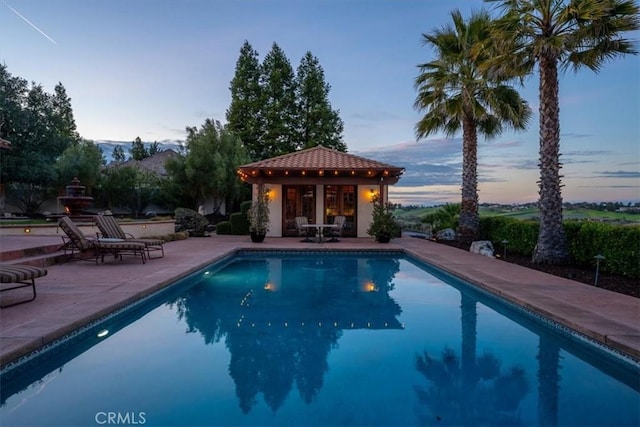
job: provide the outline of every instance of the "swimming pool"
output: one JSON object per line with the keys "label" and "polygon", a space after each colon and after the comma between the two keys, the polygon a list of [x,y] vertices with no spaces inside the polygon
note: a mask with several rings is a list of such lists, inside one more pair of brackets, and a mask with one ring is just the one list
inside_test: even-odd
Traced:
{"label": "swimming pool", "polygon": [[174,425],[482,425],[640,425],[640,372],[638,364],[558,328],[550,328],[548,322],[488,296],[470,286],[409,257],[368,253],[340,254],[284,252],[246,253],[189,276],[165,291],[82,331],[77,336],[6,372],[2,377],[0,419],[3,425],[92,425],[117,424]]}

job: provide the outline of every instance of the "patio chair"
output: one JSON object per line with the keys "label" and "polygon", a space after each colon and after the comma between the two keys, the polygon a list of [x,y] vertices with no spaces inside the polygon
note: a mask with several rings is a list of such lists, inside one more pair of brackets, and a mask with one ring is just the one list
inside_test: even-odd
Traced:
{"label": "patio chair", "polygon": [[339,241],[337,237],[342,237],[342,233],[344,228],[346,224],[346,217],[342,215],[339,215],[334,217],[334,222],[332,222],[338,226],[335,228],[330,229],[330,242],[335,242]]}
{"label": "patio chair", "polygon": [[309,238],[316,235],[313,227],[302,227],[309,224],[307,216],[299,216],[295,218],[296,229],[298,230],[298,236],[304,236],[303,242],[309,242],[313,241]]}
{"label": "patio chair", "polygon": [[[149,259],[160,258],[164,257],[164,250],[163,246],[164,242],[162,239],[134,238],[131,234],[125,233],[115,218],[111,215],[97,215],[94,219],[97,226],[103,238],[121,239],[130,242],[137,242],[145,244],[146,256]],[[152,252],[161,254],[158,256],[151,256]]]}
{"label": "patio chair", "polygon": [[71,251],[68,260],[86,260],[90,258],[86,256],[89,252],[94,254],[96,264],[100,258],[104,263],[104,255],[111,254],[122,260],[122,255],[132,255],[140,257],[143,264],[146,263],[146,249],[144,243],[127,241],[118,239],[91,239],[87,238],[72,220],[66,216],[62,216],[59,221],[59,226],[65,233],[67,237],[62,236],[64,253]]}
{"label": "patio chair", "polygon": [[0,306],[3,308],[12,306],[32,301],[36,298],[35,278],[42,277],[47,275],[47,270],[42,268],[27,265],[9,264],[0,264],[0,283],[5,284],[10,284],[9,286],[0,288],[0,292],[8,291],[21,288],[31,287],[32,295],[29,299],[23,300]]}

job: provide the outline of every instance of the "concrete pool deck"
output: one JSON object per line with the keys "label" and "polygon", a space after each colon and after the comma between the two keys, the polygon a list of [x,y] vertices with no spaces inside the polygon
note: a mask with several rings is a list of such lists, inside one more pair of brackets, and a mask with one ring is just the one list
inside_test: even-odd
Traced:
{"label": "concrete pool deck", "polygon": [[[302,250],[306,249],[347,250],[399,250],[469,281],[486,290],[517,303],[624,353],[640,360],[640,299],[612,292],[498,260],[470,253],[422,239],[407,237],[392,240],[390,244],[378,244],[371,238],[344,238],[338,243],[306,243],[297,238],[267,238],[264,243],[253,244],[247,236],[213,236],[206,238],[195,238],[165,243],[165,258],[148,260],[144,265],[136,257],[125,257],[121,263],[110,260],[98,265],[93,262],[73,262],[47,266],[48,275],[36,280],[37,298],[31,302],[0,309],[0,367],[5,365],[120,307],[171,284],[174,280],[241,249]],[[37,246],[60,243],[59,237],[31,236],[0,236],[0,252]]]}

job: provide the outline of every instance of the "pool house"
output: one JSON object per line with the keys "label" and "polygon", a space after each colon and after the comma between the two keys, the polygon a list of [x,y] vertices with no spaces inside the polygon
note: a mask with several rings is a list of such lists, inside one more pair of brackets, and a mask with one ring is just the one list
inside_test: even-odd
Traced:
{"label": "pool house", "polygon": [[347,218],[342,235],[346,237],[368,237],[366,231],[370,224],[373,206],[371,202],[374,195],[379,194],[383,201],[388,201],[388,187],[398,182],[405,169],[399,167],[321,146],[311,148],[243,165],[239,167],[237,172],[242,180],[253,185],[253,196],[255,200],[260,185],[264,185],[269,197],[270,221],[268,236],[277,237],[298,236],[294,218],[305,215],[311,224],[331,224],[336,216],[343,215]]}

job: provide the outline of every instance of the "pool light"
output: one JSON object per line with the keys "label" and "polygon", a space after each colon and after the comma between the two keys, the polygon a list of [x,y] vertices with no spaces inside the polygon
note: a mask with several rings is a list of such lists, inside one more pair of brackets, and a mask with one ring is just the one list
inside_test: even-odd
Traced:
{"label": "pool light", "polygon": [[107,329],[102,329],[97,333],[97,337],[100,338],[102,338],[108,335],[109,334],[109,330]]}

